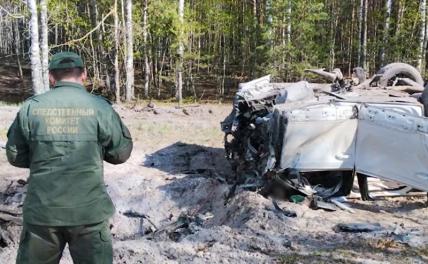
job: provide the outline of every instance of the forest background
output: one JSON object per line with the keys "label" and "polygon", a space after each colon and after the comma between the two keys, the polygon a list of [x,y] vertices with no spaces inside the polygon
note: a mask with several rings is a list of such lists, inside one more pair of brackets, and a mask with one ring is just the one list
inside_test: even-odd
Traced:
{"label": "forest background", "polygon": [[205,100],[209,99],[221,101],[231,97],[236,91],[238,83],[269,74],[277,81],[291,82],[305,78],[304,68],[340,68],[345,75],[351,75],[353,67],[362,66],[370,75],[387,63],[399,61],[415,65],[426,77],[428,30],[426,0],[97,0],[0,0],[0,65],[16,69],[16,74],[23,80],[31,72],[33,93],[42,93],[48,90],[47,67],[49,56],[59,51],[74,51],[84,56],[89,76],[88,87],[118,102],[143,98],[150,99]]}

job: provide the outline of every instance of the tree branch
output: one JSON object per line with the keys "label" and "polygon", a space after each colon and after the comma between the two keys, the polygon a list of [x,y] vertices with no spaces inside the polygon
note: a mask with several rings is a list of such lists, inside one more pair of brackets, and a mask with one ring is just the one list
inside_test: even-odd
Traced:
{"label": "tree branch", "polygon": [[2,6],[0,4],[0,9],[4,11],[5,11],[6,14],[11,17],[17,19],[24,18],[24,16],[22,15],[18,15],[10,13],[9,11]]}
{"label": "tree branch", "polygon": [[77,39],[71,40],[64,43],[52,46],[49,47],[51,48],[55,48],[59,47],[72,45],[75,43],[80,42],[84,40],[88,37],[94,32],[98,29],[100,28],[100,27],[108,17],[114,13],[114,9],[111,9],[109,13],[105,15],[99,23],[91,30],[83,36]]}

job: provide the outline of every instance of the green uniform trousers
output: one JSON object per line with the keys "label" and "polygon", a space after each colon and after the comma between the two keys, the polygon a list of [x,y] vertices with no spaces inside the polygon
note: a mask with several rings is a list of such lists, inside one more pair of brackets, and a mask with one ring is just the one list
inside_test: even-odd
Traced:
{"label": "green uniform trousers", "polygon": [[110,232],[107,221],[89,225],[76,226],[58,227],[41,226],[24,223],[24,226],[21,237],[16,264],[59,264],[65,245],[68,243],[71,256],[75,264],[112,264],[113,259],[112,248],[112,241]]}

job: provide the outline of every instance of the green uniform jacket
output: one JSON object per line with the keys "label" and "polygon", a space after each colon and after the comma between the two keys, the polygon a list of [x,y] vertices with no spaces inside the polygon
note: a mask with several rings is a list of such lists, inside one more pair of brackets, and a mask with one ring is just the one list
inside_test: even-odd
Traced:
{"label": "green uniform jacket", "polygon": [[8,160],[13,166],[30,169],[27,194],[24,204],[24,222],[35,225],[54,226],[71,226],[97,223],[108,219],[114,212],[114,206],[106,190],[103,178],[103,160],[113,164],[124,163],[129,157],[133,146],[130,133],[110,104],[101,97],[91,95],[79,84],[67,82],[59,82],[54,89],[44,94],[30,98],[23,105],[8,132],[8,141],[6,147]]}

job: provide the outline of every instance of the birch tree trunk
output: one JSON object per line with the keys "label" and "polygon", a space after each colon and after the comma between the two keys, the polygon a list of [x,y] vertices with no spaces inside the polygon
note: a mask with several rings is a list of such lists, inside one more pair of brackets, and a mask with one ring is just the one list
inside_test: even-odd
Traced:
{"label": "birch tree trunk", "polygon": [[144,94],[147,99],[149,95],[150,72],[149,55],[148,53],[149,51],[147,43],[148,31],[148,9],[147,11],[148,5],[148,0],[144,0],[143,13],[143,32],[144,52],[145,75],[144,90]]}
{"label": "birch tree trunk", "polygon": [[336,2],[332,1],[331,6],[331,14],[330,29],[331,33],[330,46],[330,69],[333,69],[335,66],[335,62],[336,56],[335,52],[336,40],[336,30],[338,22],[338,19],[336,15],[335,7],[335,3]]}
{"label": "birch tree trunk", "polygon": [[356,9],[354,4],[354,0],[351,0],[352,9],[351,22],[349,34],[348,56],[348,75],[350,76],[352,71],[353,59],[353,49],[354,31],[354,25]]}
{"label": "birch tree trunk", "polygon": [[28,7],[31,14],[30,23],[31,47],[30,58],[31,62],[32,76],[32,83],[35,94],[40,94],[44,92],[44,87],[42,75],[42,67],[40,53],[39,35],[38,24],[38,14],[36,0],[27,0]]}
{"label": "birch tree trunk", "polygon": [[119,52],[120,41],[119,28],[118,7],[117,0],[115,0],[114,5],[114,39],[115,43],[114,56],[114,61],[115,79],[114,81],[115,85],[115,89],[116,103],[119,104],[120,102],[120,87],[121,89],[120,81],[119,60],[120,53]]}
{"label": "birch tree trunk", "polygon": [[291,19],[292,11],[292,1],[290,0],[288,1],[287,16],[287,31],[286,36],[287,34],[287,42],[289,46],[291,43],[291,36],[292,24],[291,26],[292,18]]}
{"label": "birch tree trunk", "polygon": [[265,5],[265,9],[267,20],[266,18],[267,34],[268,32],[267,41],[268,39],[267,44],[270,50],[274,49],[273,48],[274,43],[273,34],[273,24],[272,5],[272,0],[266,0]]}
{"label": "birch tree trunk", "polygon": [[426,31],[426,0],[420,0],[420,4],[419,8],[420,18],[421,23],[420,24],[419,47],[419,50],[417,67],[420,72],[422,72],[424,67],[423,62],[425,57],[425,53],[424,46],[426,46],[425,41],[426,43],[425,29]]}
{"label": "birch tree trunk", "polygon": [[392,6],[392,0],[387,0],[386,3],[386,14],[384,26],[383,39],[383,44],[381,48],[381,54],[380,58],[381,66],[384,66],[385,64],[385,46],[387,46],[389,33],[390,27],[390,21]]}
{"label": "birch tree trunk", "polygon": [[363,33],[363,14],[364,4],[364,0],[360,0],[360,3],[358,11],[358,33],[359,39],[358,52],[357,57],[358,55],[358,66],[363,67],[364,67],[362,63],[362,51]]}
{"label": "birch tree trunk", "polygon": [[[424,70],[425,72],[427,68],[427,59],[426,52],[428,44],[428,10],[426,6],[425,7],[425,37],[423,47],[424,56],[423,60]],[[422,72],[421,72],[422,74],[424,73]]]}
{"label": "birch tree trunk", "polygon": [[[404,12],[406,9],[406,2],[402,1],[398,1],[398,8],[396,22],[395,36],[396,38],[400,37],[401,33],[402,26],[403,22]],[[397,53],[394,59],[397,61],[399,61],[402,59],[402,55],[399,53]]]}
{"label": "birch tree trunk", "polygon": [[368,4],[368,0],[364,0],[363,11],[363,27],[362,46],[362,64],[364,69],[368,72],[370,71],[369,66],[367,62],[367,20]]}
{"label": "birch tree trunk", "polygon": [[[119,23],[119,26],[121,35],[120,35],[123,40],[123,44],[125,44],[122,46],[123,52],[121,52],[121,54],[123,57],[123,62],[126,67],[127,55],[127,44],[126,46],[127,40],[126,26],[125,13],[125,4],[124,0],[120,0],[121,6],[121,15]],[[125,92],[125,99],[126,97],[126,90]]]}
{"label": "birch tree trunk", "polygon": [[178,51],[179,61],[177,64],[177,72],[176,97],[180,107],[182,103],[183,78],[183,65],[184,45],[183,41],[184,35],[184,0],[179,0],[178,5],[178,13],[180,22],[179,45]]}
{"label": "birch tree trunk", "polygon": [[16,56],[18,68],[18,74],[22,84],[24,80],[24,79],[22,67],[21,62],[21,56],[20,51],[21,41],[18,20],[16,20],[13,24],[13,31],[14,35],[13,35],[15,42],[15,46],[14,44]]}
{"label": "birch tree trunk", "polygon": [[48,33],[48,27],[47,6],[47,0],[40,0],[41,23],[41,53],[42,71],[42,75],[44,87],[44,91],[48,91],[49,89],[49,75],[48,71],[49,55]]}
{"label": "birch tree trunk", "polygon": [[[253,42],[251,49],[252,49],[256,50],[258,46],[260,33],[259,15],[258,8],[258,1],[261,1],[259,0],[253,0],[252,5],[253,3],[253,28],[254,32],[255,33],[251,34],[252,40],[252,44]],[[250,76],[255,79],[255,69],[257,64],[258,58],[258,52],[254,52],[251,57]]]}
{"label": "birch tree trunk", "polygon": [[126,56],[126,101],[131,101],[134,97],[134,76],[133,53],[133,36],[132,13],[132,0],[126,0],[126,47],[127,45]]}
{"label": "birch tree trunk", "polygon": [[[98,45],[100,42],[101,34],[99,30],[96,30],[94,33],[90,35],[90,39],[92,54],[94,75],[92,80],[93,88],[97,88],[100,82],[101,78],[101,65],[100,60],[102,60],[102,56],[103,52],[100,52],[102,45]],[[98,25],[98,8],[96,0],[90,0],[88,4],[89,4],[88,14],[90,18],[91,22],[91,26],[94,28]]]}

